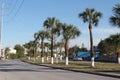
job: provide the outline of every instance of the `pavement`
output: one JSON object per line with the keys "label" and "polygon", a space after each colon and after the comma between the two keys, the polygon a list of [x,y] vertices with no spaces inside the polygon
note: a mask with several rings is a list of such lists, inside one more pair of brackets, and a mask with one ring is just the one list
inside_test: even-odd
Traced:
{"label": "pavement", "polygon": [[120,80],[120,78],[116,78],[112,77],[104,76],[91,74],[79,72],[76,72],[68,70],[60,69],[49,67],[42,66],[38,65],[35,65],[23,62],[19,60],[0,60],[0,80]]}

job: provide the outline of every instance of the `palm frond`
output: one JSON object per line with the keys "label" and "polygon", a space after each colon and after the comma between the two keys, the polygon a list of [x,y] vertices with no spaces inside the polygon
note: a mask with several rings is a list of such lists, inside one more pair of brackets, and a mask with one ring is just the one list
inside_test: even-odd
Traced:
{"label": "palm frond", "polygon": [[114,8],[113,6],[113,11],[114,15],[110,17],[109,23],[110,22],[113,26],[117,26],[120,27],[120,4],[116,4]]}
{"label": "palm frond", "polygon": [[94,24],[96,27],[98,25],[99,19],[100,18],[102,17],[102,13],[95,11],[95,9],[93,8],[89,9],[88,7],[84,12],[80,13],[79,16],[83,21],[85,23],[86,22]]}

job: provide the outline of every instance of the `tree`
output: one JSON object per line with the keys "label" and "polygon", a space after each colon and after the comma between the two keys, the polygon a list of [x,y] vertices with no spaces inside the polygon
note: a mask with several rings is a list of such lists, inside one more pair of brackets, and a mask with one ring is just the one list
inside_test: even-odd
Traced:
{"label": "tree", "polygon": [[60,59],[61,61],[63,56],[62,53],[62,49],[64,46],[64,41],[63,40],[57,43],[57,44],[59,48]]}
{"label": "tree", "polygon": [[110,17],[110,23],[114,26],[116,26],[120,28],[120,4],[116,4],[114,8],[113,6],[113,10],[112,10],[114,14],[114,15]]}
{"label": "tree", "polygon": [[100,55],[103,55],[107,53],[108,51],[108,45],[105,40],[101,40],[98,45],[98,50],[99,48]]}
{"label": "tree", "polygon": [[73,39],[80,35],[80,33],[79,28],[78,30],[75,26],[71,25],[63,24],[62,28],[63,30],[62,32],[63,36],[64,40],[65,38],[65,48],[66,60],[65,65],[68,65],[68,61],[69,47],[69,40],[72,39]]}
{"label": "tree", "polygon": [[44,27],[50,31],[50,35],[51,45],[51,64],[55,63],[53,61],[53,45],[54,47],[53,43],[55,39],[55,35],[58,34],[56,35],[60,35],[60,28],[61,24],[59,20],[54,17],[52,18],[48,17],[47,20],[44,21]]}
{"label": "tree", "polygon": [[16,44],[14,48],[16,51],[17,58],[21,58],[25,57],[24,52],[25,54],[25,51],[23,47],[21,45],[17,44],[17,46]]}
{"label": "tree", "polygon": [[39,44],[38,39],[39,38],[38,35],[40,34],[36,33],[34,35],[34,42],[33,40],[34,46],[34,57],[36,61],[37,53],[37,49]]}
{"label": "tree", "polygon": [[69,49],[69,57],[72,59],[77,56],[77,54],[80,50],[80,48],[76,45],[72,47]]}
{"label": "tree", "polygon": [[89,24],[88,28],[89,26],[90,40],[90,45],[91,57],[92,65],[90,66],[94,67],[94,56],[95,54],[93,44],[92,30],[92,25],[97,26],[99,21],[100,20],[98,19],[102,17],[102,13],[100,12],[98,12],[93,9],[91,9],[87,8],[85,11],[79,14],[79,18],[81,18],[85,24],[87,22]]}
{"label": "tree", "polygon": [[[109,56],[117,56],[115,55],[119,56],[120,42],[120,34],[114,34],[116,35],[112,35],[105,39],[100,41],[100,44],[99,42],[98,46],[101,56],[105,56],[109,58]],[[117,53],[118,53],[118,54],[117,55]]]}
{"label": "tree", "polygon": [[42,54],[41,55],[42,59],[42,63],[44,63],[44,40],[45,38],[49,38],[49,33],[46,31],[42,31],[44,30],[40,31],[39,31],[37,36],[36,39],[37,37],[39,41],[41,38],[41,42],[42,52],[41,50]]}
{"label": "tree", "polygon": [[5,49],[5,59],[6,59],[11,56],[8,55],[10,55],[9,50],[10,52],[10,48],[8,47],[7,47]]}
{"label": "tree", "polygon": [[47,62],[48,60],[49,51],[50,47],[50,43],[46,42],[45,45],[45,47],[47,51],[45,51],[46,57]]}
{"label": "tree", "polygon": [[112,49],[114,49],[114,53],[117,54],[118,60],[119,65],[120,63],[120,51],[119,53],[120,49],[120,34],[115,34],[117,35],[111,35],[110,38],[112,40],[111,44],[112,43],[113,46],[114,44],[114,48]]}
{"label": "tree", "polygon": [[[113,6],[113,11],[114,15],[110,17],[110,23],[114,26],[118,26],[116,27],[120,28],[120,4],[116,4],[114,8]],[[120,52],[118,52],[118,62],[120,65]],[[118,51],[120,51],[119,49]]]}
{"label": "tree", "polygon": [[29,42],[24,44],[23,46],[27,49],[27,54],[28,52],[27,56],[28,54],[29,59],[32,59],[30,58],[34,56],[35,58],[35,54],[34,51],[35,53],[34,49],[36,45],[34,42],[35,41],[29,41]]}

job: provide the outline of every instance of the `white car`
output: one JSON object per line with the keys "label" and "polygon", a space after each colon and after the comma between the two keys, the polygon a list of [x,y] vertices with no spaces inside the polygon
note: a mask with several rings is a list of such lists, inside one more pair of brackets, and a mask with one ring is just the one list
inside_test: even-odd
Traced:
{"label": "white car", "polygon": [[72,59],[75,61],[82,61],[82,58],[76,57]]}

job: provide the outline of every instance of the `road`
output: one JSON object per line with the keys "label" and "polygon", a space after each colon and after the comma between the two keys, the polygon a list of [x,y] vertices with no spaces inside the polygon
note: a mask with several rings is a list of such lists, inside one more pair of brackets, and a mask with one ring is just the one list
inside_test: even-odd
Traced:
{"label": "road", "polygon": [[118,80],[120,79],[116,78],[101,76],[95,75],[82,73],[78,72],[67,71],[65,70],[55,69],[47,67],[39,66],[26,63],[22,62],[19,60],[0,60],[0,80]]}

